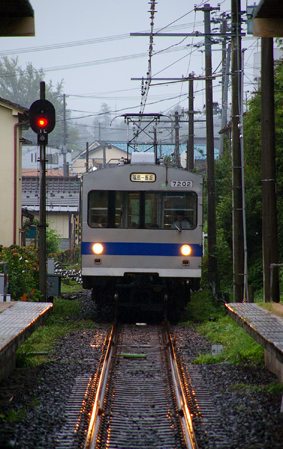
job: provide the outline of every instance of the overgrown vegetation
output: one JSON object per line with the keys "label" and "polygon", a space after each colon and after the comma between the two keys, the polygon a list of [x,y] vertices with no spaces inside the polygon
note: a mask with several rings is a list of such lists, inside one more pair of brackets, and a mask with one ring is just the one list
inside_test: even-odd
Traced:
{"label": "overgrown vegetation", "polygon": [[218,344],[223,345],[223,353],[213,356],[211,354],[201,355],[193,362],[202,364],[221,363],[226,363],[239,364],[246,363],[263,364],[263,347],[257,343],[238,325],[226,313],[223,303],[218,304],[215,302],[209,290],[203,290],[193,294],[190,302],[187,307],[189,321],[195,324],[199,333],[207,337],[213,344]]}
{"label": "overgrown vegetation", "polygon": [[79,245],[76,248],[59,252],[61,251],[51,252],[50,251],[49,256],[52,257],[61,264],[65,265],[65,264],[71,267],[72,266],[80,263],[81,254]]}

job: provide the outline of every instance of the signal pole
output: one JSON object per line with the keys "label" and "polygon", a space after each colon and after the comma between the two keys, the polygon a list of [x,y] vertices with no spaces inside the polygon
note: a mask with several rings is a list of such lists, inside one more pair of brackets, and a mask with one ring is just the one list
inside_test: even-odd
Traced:
{"label": "signal pole", "polygon": [[[46,151],[45,142],[40,144],[40,210],[39,215],[40,221],[39,225],[40,229],[39,234],[39,288],[42,295],[42,301],[45,302],[46,300],[47,287],[46,284],[47,281],[46,276],[46,231]],[[40,99],[45,101],[45,82],[41,81],[40,84]]]}
{"label": "signal pole", "polygon": [[54,105],[45,99],[45,82],[40,82],[40,99],[31,104],[29,111],[30,128],[38,135],[38,144],[40,147],[40,207],[39,216],[40,220],[39,227],[39,287],[42,297],[42,301],[46,301],[46,240],[46,153],[45,149],[48,141],[48,134],[54,129],[56,120]]}

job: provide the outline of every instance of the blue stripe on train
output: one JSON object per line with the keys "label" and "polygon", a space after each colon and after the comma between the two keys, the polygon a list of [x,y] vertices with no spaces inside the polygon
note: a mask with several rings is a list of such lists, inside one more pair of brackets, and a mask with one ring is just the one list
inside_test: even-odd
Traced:
{"label": "blue stripe on train", "polygon": [[[103,255],[123,256],[127,255],[128,256],[181,256],[180,249],[182,245],[181,244],[165,243],[148,243],[126,242],[99,242],[103,245],[104,249]],[[95,242],[82,242],[81,247],[81,251],[82,255],[93,255],[92,247]],[[202,247],[198,244],[190,244],[192,251],[190,257],[202,257]]]}

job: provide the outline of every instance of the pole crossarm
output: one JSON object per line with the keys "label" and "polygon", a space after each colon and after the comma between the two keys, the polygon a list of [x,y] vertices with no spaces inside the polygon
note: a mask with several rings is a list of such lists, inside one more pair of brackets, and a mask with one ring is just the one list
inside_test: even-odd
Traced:
{"label": "pole crossarm", "polygon": [[[189,33],[158,33],[158,32],[154,34],[154,37],[204,37],[209,36],[228,37],[232,37],[237,35],[234,33],[203,33],[196,31],[197,32]],[[146,37],[150,36],[150,33],[140,33],[136,32],[138,33],[130,33],[130,36],[142,37]],[[242,37],[246,35],[246,33],[241,33]]]}
{"label": "pole crossarm", "polygon": [[[197,81],[200,80],[214,79],[222,76],[222,74],[218,74],[216,75],[212,75],[208,77],[204,76],[194,77],[190,77],[172,78],[151,78],[152,81],[167,81],[180,82],[184,82],[188,81],[192,79]],[[143,79],[144,78],[131,78],[131,80],[139,81]]]}

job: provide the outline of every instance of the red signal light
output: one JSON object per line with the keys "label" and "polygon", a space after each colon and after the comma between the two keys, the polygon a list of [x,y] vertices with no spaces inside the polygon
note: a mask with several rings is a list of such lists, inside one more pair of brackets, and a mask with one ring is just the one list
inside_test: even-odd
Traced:
{"label": "red signal light", "polygon": [[47,134],[53,131],[56,122],[56,118],[55,109],[52,103],[47,100],[40,99],[35,101],[30,107],[29,112],[30,126],[33,131],[38,134],[46,133]]}
{"label": "red signal light", "polygon": [[39,117],[41,118],[38,118],[37,122],[38,126],[40,129],[44,129],[47,125],[48,124],[48,120],[44,117]]}

